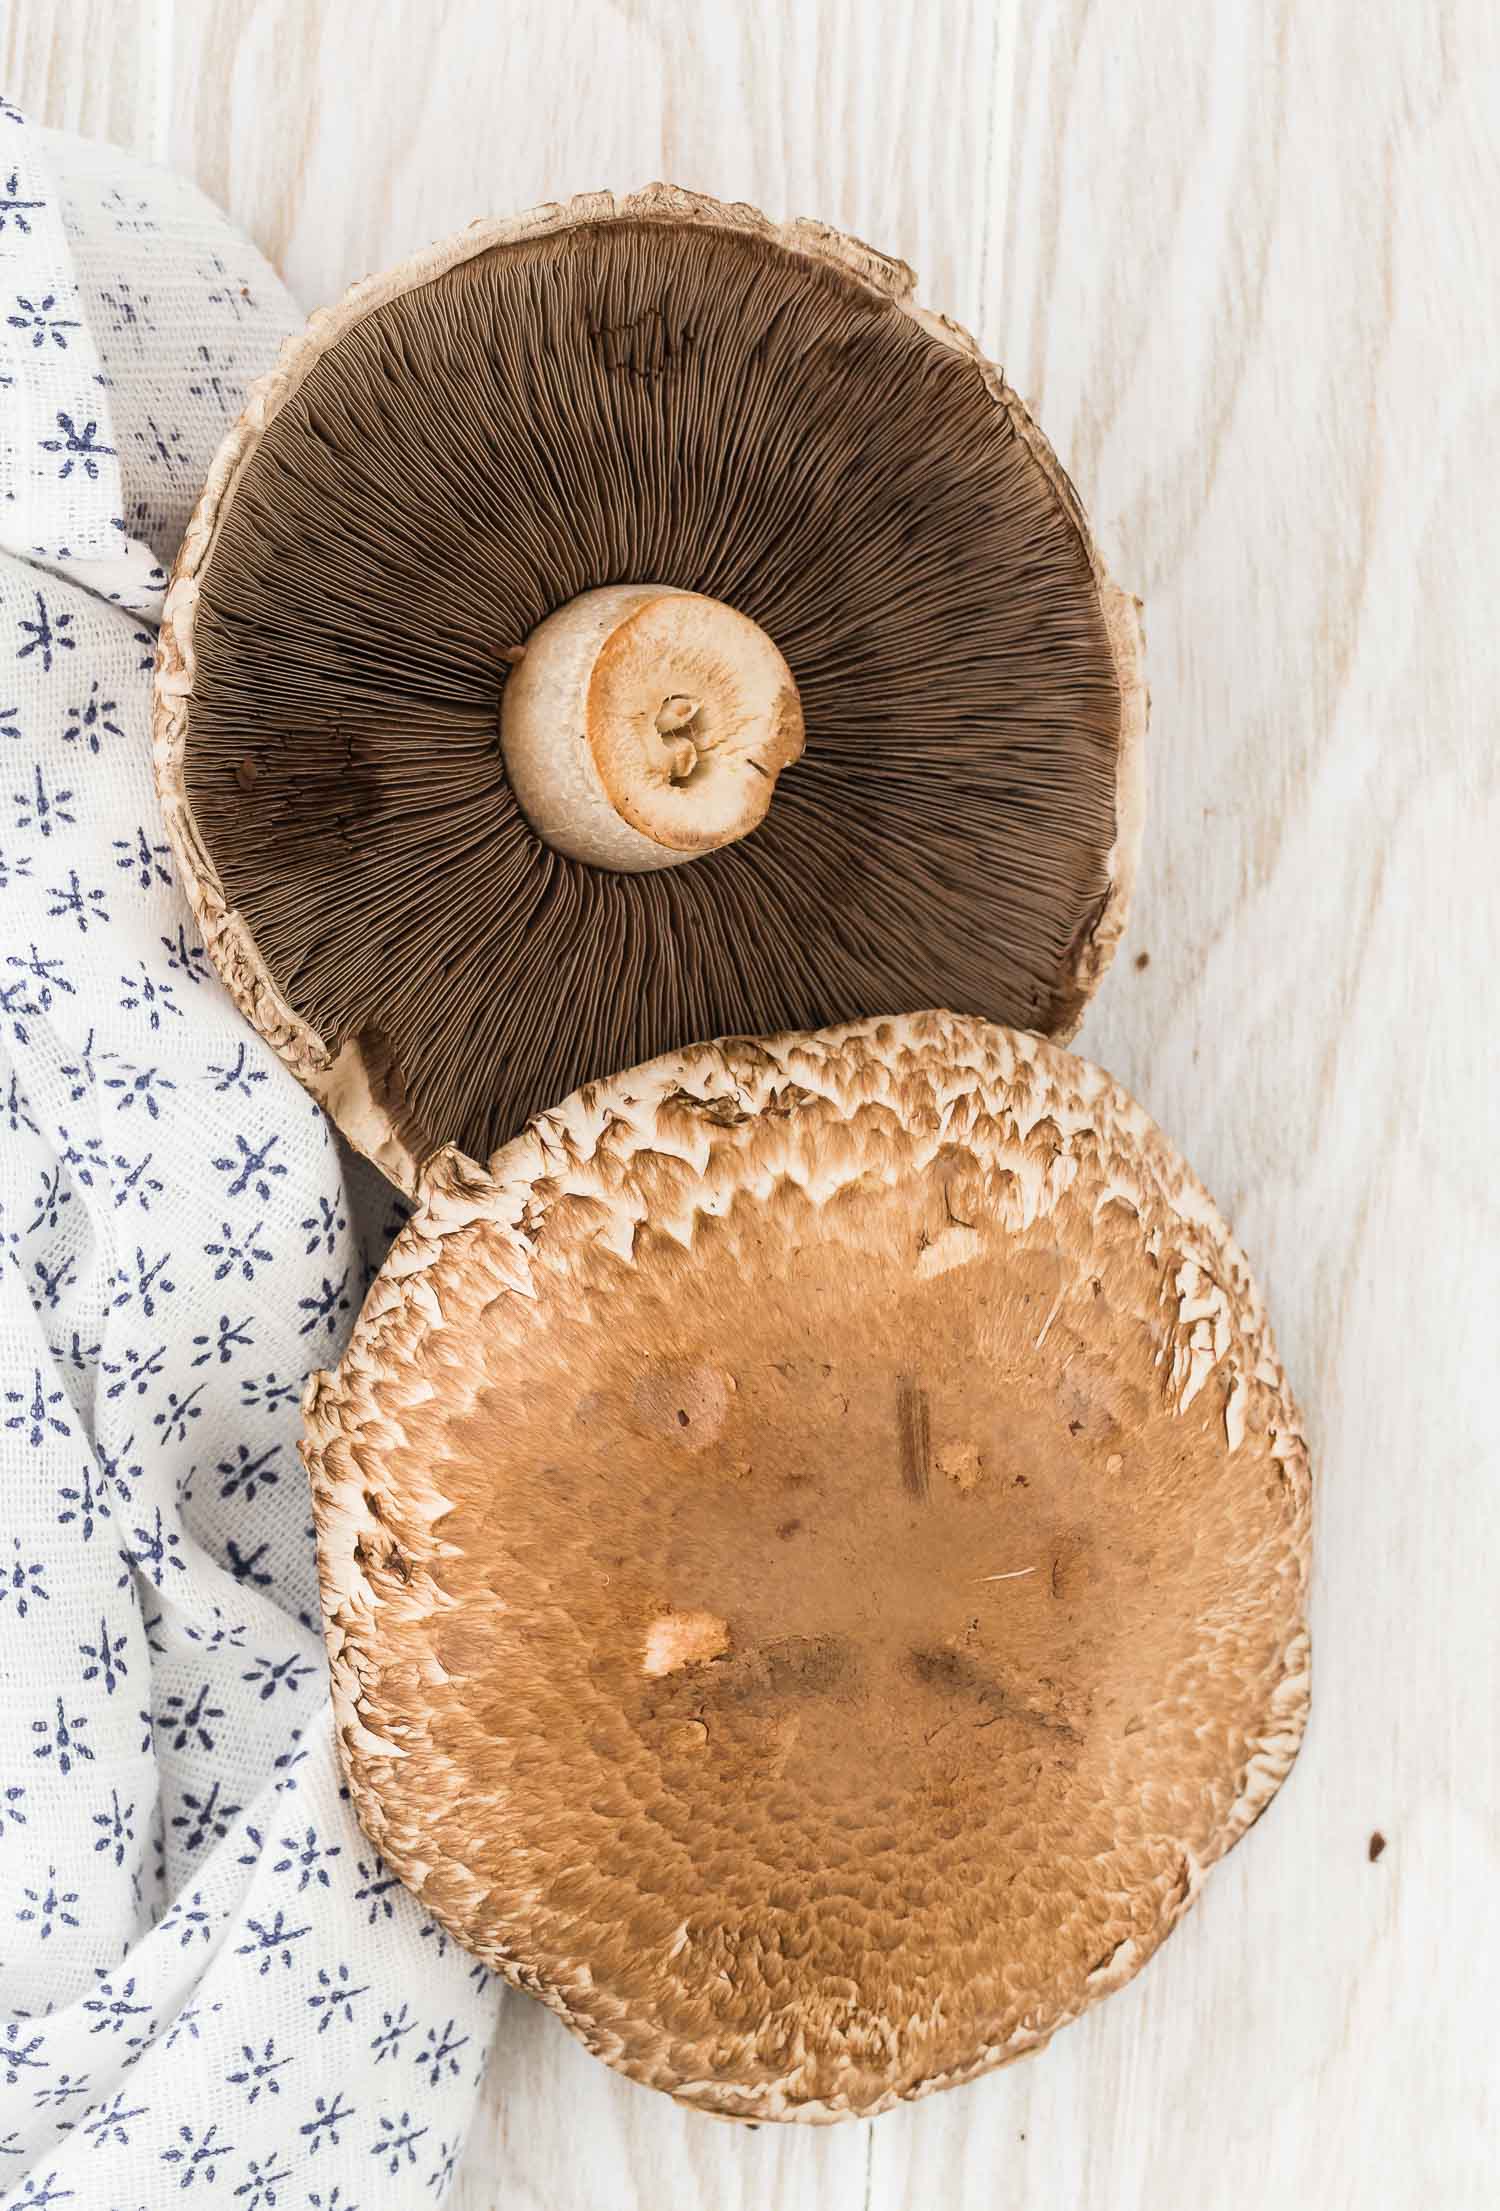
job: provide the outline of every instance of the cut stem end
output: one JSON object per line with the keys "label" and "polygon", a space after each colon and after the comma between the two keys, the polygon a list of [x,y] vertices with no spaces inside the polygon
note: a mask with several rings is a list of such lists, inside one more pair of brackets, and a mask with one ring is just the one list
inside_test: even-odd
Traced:
{"label": "cut stem end", "polygon": [[546,618],[532,634],[506,680],[501,703],[501,742],[511,786],[534,831],[548,844],[573,858],[617,872],[642,872],[678,864],[747,836],[765,818],[779,772],[802,754],[804,743],[803,711],[789,667],[771,639],[749,618],[711,597],[657,585],[613,585],[582,594]]}

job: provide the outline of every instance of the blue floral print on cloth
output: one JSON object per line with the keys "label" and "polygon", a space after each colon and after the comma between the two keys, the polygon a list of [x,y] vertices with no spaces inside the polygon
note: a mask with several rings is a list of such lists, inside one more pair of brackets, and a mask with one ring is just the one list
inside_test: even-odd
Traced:
{"label": "blue floral print on cloth", "polygon": [[301,315],[271,269],[193,188],[110,149],[35,130],[0,103],[0,1481],[0,2204],[125,2211],[191,2198],[241,2211],[375,2211],[443,2200],[473,2108],[499,1991],[396,1884],[356,1825],[338,1775],[321,1642],[308,1492],[296,1447],[304,1373],[337,1357],[396,1218],[389,1192],[341,1151],[322,1116],[238,1015],[211,969],[172,870],[150,771],[151,663],[166,571],[221,433]]}

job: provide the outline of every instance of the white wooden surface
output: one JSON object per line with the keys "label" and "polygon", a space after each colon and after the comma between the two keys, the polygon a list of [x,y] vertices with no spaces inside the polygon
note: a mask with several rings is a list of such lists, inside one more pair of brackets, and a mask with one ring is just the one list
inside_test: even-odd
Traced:
{"label": "white wooden surface", "polygon": [[1133,1088],[1197,1163],[1256,1259],[1307,1414],[1319,1479],[1314,1726],[1287,1790],[1147,1972],[1035,2060],[867,2127],[740,2132],[688,2114],[605,2073],[537,2006],[508,2004],[457,2200],[463,2211],[883,2211],[940,2204],[1013,2211],[1467,2211],[1500,2203],[1500,1817],[1497,1813],[1500,1472],[1494,1403],[1500,1312],[1496,1010],[1500,524],[1500,21],[1488,0],[1069,0],[1053,7],[1000,0],[511,0],[19,0],[0,8],[0,82],[36,115],[107,134],[194,172],[280,264],[308,305],[477,213],[656,176],[847,226],[914,263],[926,297],[969,324],[1036,408],[1083,489],[1117,573],[1146,598],[1153,698],[1148,839],[1130,938],[1080,1041]]}

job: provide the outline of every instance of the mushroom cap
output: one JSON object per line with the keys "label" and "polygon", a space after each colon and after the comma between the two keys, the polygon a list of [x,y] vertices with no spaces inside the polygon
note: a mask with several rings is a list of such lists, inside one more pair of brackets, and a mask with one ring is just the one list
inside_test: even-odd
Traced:
{"label": "mushroom cap", "polygon": [[[165,819],[210,952],[242,1008],[359,1146],[407,1190],[444,1143],[484,1160],[528,1118],[585,1080],[709,1034],[777,1029],[946,1002],[1066,1038],[1122,930],[1140,832],[1145,705],[1136,604],[1109,583],[1073,487],[1019,399],[956,324],[914,306],[911,271],[838,232],[657,186],[632,196],[597,194],[472,227],[316,314],[225,441],[179,555],[160,639],[156,752]],[[792,671],[807,740],[754,833],[656,875],[614,874],[558,852],[538,836],[507,782],[500,740],[502,688],[532,633],[579,595],[616,584],[653,584],[717,600],[760,628]]]}
{"label": "mushroom cap", "polygon": [[1188,1907],[1206,1870],[1262,1812],[1295,1758],[1308,1706],[1309,1471],[1298,1419],[1246,1261],[1201,1187],[1144,1112],[1100,1071],[1041,1040],[947,1013],[684,1050],[585,1089],[536,1121],[481,1173],[454,1151],[437,1162],[335,1372],[312,1379],[306,1429],[337,1730],[358,1816],[390,1864],[457,1939],[549,2005],[610,2065],[702,2108],[740,2118],[821,2120],[874,2112],[1020,2056],[1135,1973]]}

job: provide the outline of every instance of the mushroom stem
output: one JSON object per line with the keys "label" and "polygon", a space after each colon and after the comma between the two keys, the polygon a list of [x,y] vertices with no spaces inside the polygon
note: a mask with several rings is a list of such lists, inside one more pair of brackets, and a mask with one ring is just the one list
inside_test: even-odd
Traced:
{"label": "mushroom stem", "polygon": [[576,859],[616,872],[643,872],[676,865],[747,835],[766,815],[780,770],[800,757],[805,739],[800,701],[789,667],[771,640],[751,619],[715,599],[667,586],[624,583],[585,592],[550,615],[532,633],[505,681],[501,704],[501,744],[512,789],[531,826],[546,843]]}

